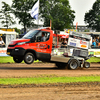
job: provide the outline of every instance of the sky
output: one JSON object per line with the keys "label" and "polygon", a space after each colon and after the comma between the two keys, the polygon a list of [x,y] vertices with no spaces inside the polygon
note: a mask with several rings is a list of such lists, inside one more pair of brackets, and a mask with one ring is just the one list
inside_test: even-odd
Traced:
{"label": "sky", "polygon": [[[77,21],[78,23],[78,25],[86,25],[84,21],[84,17],[86,12],[88,12],[91,8],[92,10],[93,3],[97,0],[69,0],[70,6],[71,6],[71,10],[74,10],[75,12],[75,19],[73,23],[75,26]],[[13,0],[0,0],[0,8],[1,10],[2,6],[1,2],[3,1],[11,5],[12,1]],[[11,27],[17,26],[19,28],[23,27],[17,24]],[[1,25],[0,23],[0,27],[3,27]]]}
{"label": "sky", "polygon": [[92,10],[92,7],[94,3],[96,0],[69,0],[70,5],[72,10],[76,11],[75,12],[75,17],[74,24],[75,26],[77,21],[78,23],[78,25],[85,25],[84,19],[85,13],[89,11],[91,8]]}

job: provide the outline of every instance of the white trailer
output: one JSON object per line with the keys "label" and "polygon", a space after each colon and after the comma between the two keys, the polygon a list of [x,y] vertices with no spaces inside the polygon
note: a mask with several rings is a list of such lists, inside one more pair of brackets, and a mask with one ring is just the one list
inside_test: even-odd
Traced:
{"label": "white trailer", "polygon": [[[83,67],[88,68],[90,67],[90,63],[85,61],[90,58],[88,54],[88,52],[90,44],[90,40],[91,36],[86,34],[79,33],[71,31],[70,31],[69,35],[68,42],[67,46],[63,48],[60,46],[59,47],[59,43],[56,43],[56,47],[52,48],[52,50],[51,61],[55,61],[56,62],[56,66],[59,68],[66,67],[66,65],[67,63],[67,67],[70,69],[77,69],[79,67]],[[56,39],[54,40],[58,42],[59,39]]]}

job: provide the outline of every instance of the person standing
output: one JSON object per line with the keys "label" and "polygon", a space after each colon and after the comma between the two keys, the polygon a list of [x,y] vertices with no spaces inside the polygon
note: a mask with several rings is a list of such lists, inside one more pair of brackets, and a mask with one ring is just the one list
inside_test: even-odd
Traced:
{"label": "person standing", "polygon": [[0,37],[0,47],[4,46],[5,44],[1,36]]}
{"label": "person standing", "polygon": [[93,39],[92,46],[95,47],[96,47],[96,39]]}
{"label": "person standing", "polygon": [[96,40],[96,44],[98,47],[99,41],[99,35]]}

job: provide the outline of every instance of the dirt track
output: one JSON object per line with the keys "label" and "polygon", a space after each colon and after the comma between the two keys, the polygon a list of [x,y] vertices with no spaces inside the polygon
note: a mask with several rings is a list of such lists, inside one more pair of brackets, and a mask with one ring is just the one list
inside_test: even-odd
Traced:
{"label": "dirt track", "polygon": [[45,64],[38,63],[40,64],[33,64],[29,65],[25,64],[11,64],[7,63],[9,64],[0,64],[0,75],[1,79],[3,76],[3,78],[8,77],[32,77],[40,75],[49,75],[64,76],[76,76],[91,75],[100,75],[100,64],[92,64],[90,65],[91,67],[87,69],[83,68],[85,69],[70,70],[66,69],[57,69],[55,65],[56,64],[51,64],[45,63],[47,64],[43,63]]}
{"label": "dirt track", "polygon": [[[94,82],[96,83],[77,83],[77,85],[75,85],[76,83],[75,84],[67,85],[62,84],[62,85],[47,86],[43,85],[44,86],[32,86],[27,87],[7,88],[0,88],[0,100],[95,100],[100,100],[100,83]],[[54,64],[42,64],[42,66],[40,62],[40,64],[34,64],[30,65],[24,64],[0,64],[0,77],[32,77],[42,75],[48,75],[65,76],[75,76],[92,75],[100,75],[100,64],[91,64],[91,67],[89,69],[67,70],[60,70],[56,68]]]}

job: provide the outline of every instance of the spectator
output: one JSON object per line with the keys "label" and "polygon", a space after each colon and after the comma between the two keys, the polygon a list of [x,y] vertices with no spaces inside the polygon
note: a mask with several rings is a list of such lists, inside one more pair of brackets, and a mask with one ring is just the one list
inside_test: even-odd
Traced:
{"label": "spectator", "polygon": [[81,39],[84,41],[86,41],[86,39],[84,38]]}
{"label": "spectator", "polygon": [[61,48],[66,48],[67,44],[66,38],[64,38],[62,43],[61,44]]}
{"label": "spectator", "polygon": [[97,47],[99,42],[99,37],[97,37],[96,42]]}
{"label": "spectator", "polygon": [[81,37],[77,37],[77,39],[82,40],[82,38]]}
{"label": "spectator", "polygon": [[1,35],[0,38],[0,47],[3,47],[5,45],[4,40],[3,42]]}
{"label": "spectator", "polygon": [[97,40],[93,39],[92,46],[95,47],[96,47],[96,41]]}
{"label": "spectator", "polygon": [[75,37],[74,35],[73,38],[77,39],[76,35]]}
{"label": "spectator", "polygon": [[45,33],[42,33],[42,37],[41,40],[42,42],[46,41]]}
{"label": "spectator", "polygon": [[100,43],[99,41],[98,46],[100,49]]}

